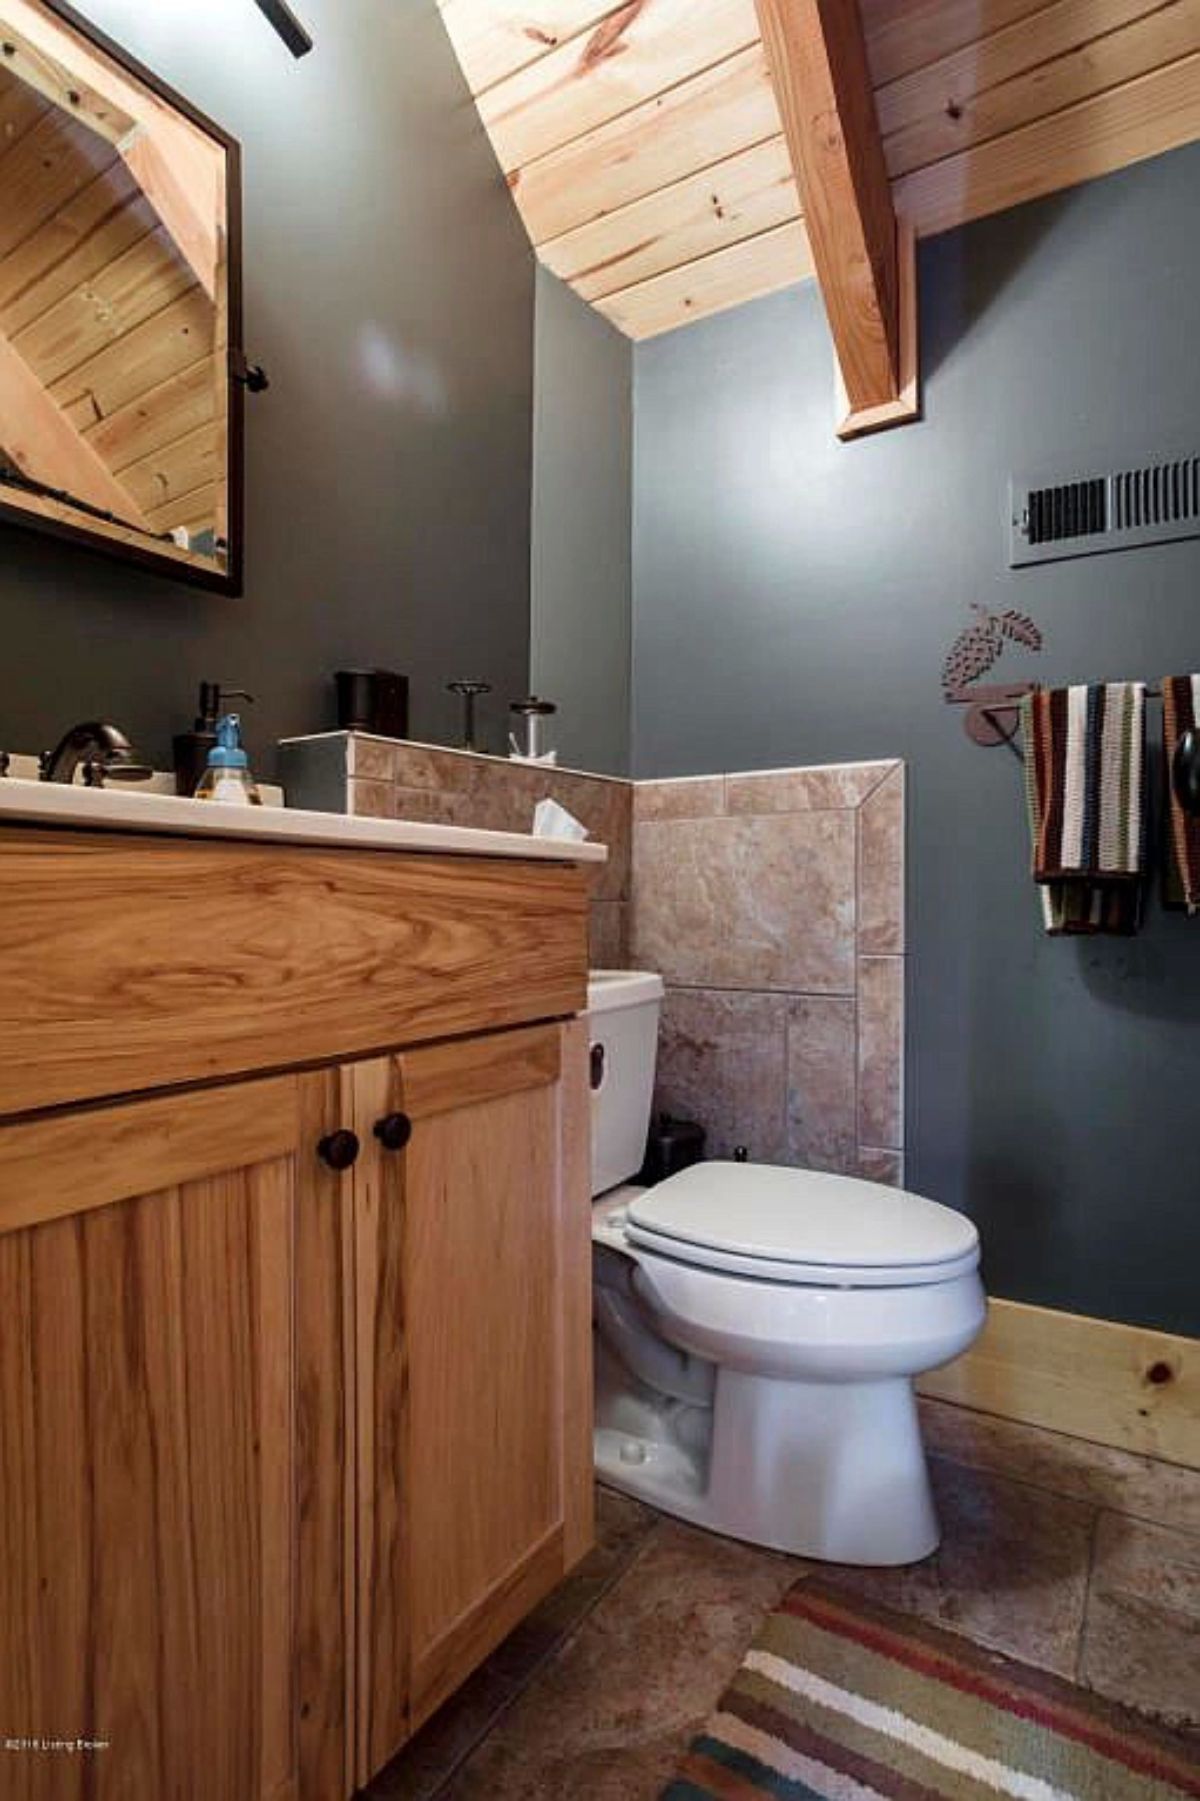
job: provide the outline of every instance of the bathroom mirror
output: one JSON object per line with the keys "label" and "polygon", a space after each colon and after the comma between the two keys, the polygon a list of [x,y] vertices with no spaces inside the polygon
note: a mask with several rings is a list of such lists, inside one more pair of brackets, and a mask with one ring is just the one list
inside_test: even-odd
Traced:
{"label": "bathroom mirror", "polygon": [[242,556],[240,217],[238,145],[58,0],[0,0],[0,516],[226,593],[240,593]]}

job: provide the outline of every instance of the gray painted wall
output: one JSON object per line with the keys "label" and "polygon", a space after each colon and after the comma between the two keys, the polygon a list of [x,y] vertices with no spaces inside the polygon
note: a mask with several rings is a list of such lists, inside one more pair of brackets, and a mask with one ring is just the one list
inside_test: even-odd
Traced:
{"label": "gray painted wall", "polygon": [[1200,924],[1155,910],[1138,940],[1045,940],[1029,876],[1019,765],[1007,751],[974,749],[939,693],[940,662],[974,603],[1031,611],[1047,635],[1041,659],[1009,653],[1000,674],[1060,681],[1147,676],[1200,667],[1200,542],[1009,572],[1006,567],[1005,486],[1011,468],[1060,469],[1200,445],[1200,145],[930,243],[921,256],[926,422],[847,447],[833,438],[831,345],[814,289],[793,290],[638,348],[635,359],[634,766],[645,776],[897,754],[910,762],[910,1185],[971,1212],[982,1228],[989,1285],[999,1294],[1190,1332],[1200,1331],[1200,1163],[1194,1138],[1200,1054]]}
{"label": "gray painted wall", "polygon": [[270,774],[274,738],[332,723],[332,672],[339,664],[396,666],[413,677],[414,727],[422,735],[453,738],[459,709],[441,687],[452,676],[481,675],[497,686],[487,718],[496,748],[503,741],[507,701],[527,684],[533,290],[532,256],[432,0],[297,0],[318,47],[296,64],[248,0],[149,6],[142,0],[89,0],[93,18],[244,142],[247,344],[271,374],[271,392],[248,401],[248,569],[245,599],[232,602],[197,593],[9,528],[0,528],[0,746],[36,750],[77,718],[110,714],[163,762],[174,731],[190,723],[197,681],[208,676],[250,688],[260,699],[248,722],[259,773]]}
{"label": "gray painted wall", "polygon": [[539,266],[536,289],[533,529],[531,605],[531,678],[534,691],[560,703],[556,734],[562,762],[577,768],[619,774],[627,772],[630,740],[632,345],[567,287]]}

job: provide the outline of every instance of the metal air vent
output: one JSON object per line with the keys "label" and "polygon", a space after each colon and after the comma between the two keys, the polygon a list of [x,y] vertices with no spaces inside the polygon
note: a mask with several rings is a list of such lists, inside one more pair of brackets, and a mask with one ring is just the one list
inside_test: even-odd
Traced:
{"label": "metal air vent", "polygon": [[1010,494],[1011,567],[1200,536],[1200,455],[1152,462],[1130,468],[1047,483],[1012,480]]}

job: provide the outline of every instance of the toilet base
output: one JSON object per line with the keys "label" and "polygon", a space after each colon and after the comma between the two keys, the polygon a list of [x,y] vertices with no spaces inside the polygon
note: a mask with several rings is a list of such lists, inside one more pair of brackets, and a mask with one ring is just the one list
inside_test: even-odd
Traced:
{"label": "toilet base", "polygon": [[723,1368],[718,1371],[713,1408],[655,1406],[644,1389],[636,1405],[608,1408],[599,1393],[595,1450],[597,1475],[607,1484],[698,1526],[794,1555],[847,1564],[893,1566],[921,1561],[936,1549],[940,1538],[910,1378],[898,1377],[843,1383],[779,1379]]}

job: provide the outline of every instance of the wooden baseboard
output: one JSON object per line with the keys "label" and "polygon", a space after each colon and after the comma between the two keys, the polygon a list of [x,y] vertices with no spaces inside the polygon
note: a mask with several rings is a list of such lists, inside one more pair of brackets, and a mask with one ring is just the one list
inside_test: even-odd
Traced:
{"label": "wooden baseboard", "polygon": [[969,1352],[917,1383],[921,1394],[1003,1417],[1194,1468],[1200,1468],[1200,1340],[1004,1300],[992,1300],[985,1332]]}

